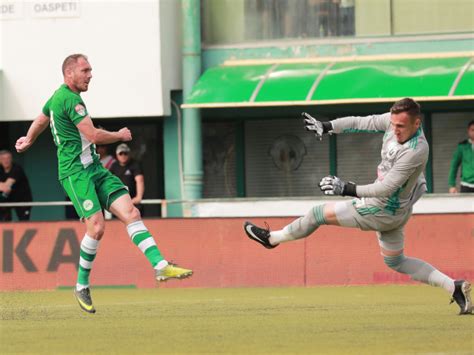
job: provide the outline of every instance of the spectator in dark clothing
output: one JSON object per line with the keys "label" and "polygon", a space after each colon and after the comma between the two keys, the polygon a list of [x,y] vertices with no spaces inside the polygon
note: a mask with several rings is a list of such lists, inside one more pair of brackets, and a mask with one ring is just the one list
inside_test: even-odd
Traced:
{"label": "spectator in dark clothing", "polygon": [[116,157],[117,161],[112,164],[110,171],[121,179],[122,182],[127,186],[134,205],[143,213],[143,207],[141,204],[145,188],[144,181],[144,176],[139,163],[130,158],[130,149],[127,144],[123,143],[116,147]]}
{"label": "spectator in dark clothing", "polygon": [[[0,202],[32,202],[32,195],[28,179],[21,166],[13,162],[12,155],[9,151],[3,149],[0,153]],[[25,221],[30,219],[31,207],[15,207],[14,209],[19,220]],[[0,208],[0,221],[12,221],[12,212],[10,207]]]}

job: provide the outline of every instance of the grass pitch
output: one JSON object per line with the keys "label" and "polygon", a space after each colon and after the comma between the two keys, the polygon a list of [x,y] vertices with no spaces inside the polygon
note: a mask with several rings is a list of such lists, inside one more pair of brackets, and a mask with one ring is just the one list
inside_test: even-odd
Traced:
{"label": "grass pitch", "polygon": [[92,295],[98,313],[91,315],[80,310],[70,289],[47,292],[22,292],[0,293],[0,353],[34,353],[55,354],[78,353],[132,353],[136,354],[197,353],[207,354],[220,353],[269,354],[284,353],[329,354],[333,353],[376,354],[394,353],[401,354],[438,353],[461,354],[474,354],[474,316],[457,316],[458,306],[448,306],[449,297],[443,290],[422,286],[354,286],[347,287],[206,289],[92,289]]}

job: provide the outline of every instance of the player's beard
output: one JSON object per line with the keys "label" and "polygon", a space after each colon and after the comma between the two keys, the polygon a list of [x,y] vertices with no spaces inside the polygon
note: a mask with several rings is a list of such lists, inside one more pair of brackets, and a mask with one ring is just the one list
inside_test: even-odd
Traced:
{"label": "player's beard", "polygon": [[79,92],[84,92],[88,91],[88,87],[89,83],[85,82],[83,82],[79,85],[76,85],[76,89],[77,88]]}

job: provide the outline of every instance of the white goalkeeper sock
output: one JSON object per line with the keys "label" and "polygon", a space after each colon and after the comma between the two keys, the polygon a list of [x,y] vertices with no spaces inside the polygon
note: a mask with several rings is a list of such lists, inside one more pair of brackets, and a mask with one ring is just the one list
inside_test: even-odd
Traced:
{"label": "white goalkeeper sock", "polygon": [[289,234],[285,232],[286,226],[284,229],[276,231],[271,231],[269,241],[272,245],[276,245],[281,243],[291,241],[295,239]]}
{"label": "white goalkeeper sock", "polygon": [[272,245],[299,239],[307,237],[311,234],[316,231],[319,226],[327,223],[324,217],[324,204],[313,207],[305,216],[299,218],[295,220],[291,223],[283,228],[282,230],[270,232],[270,236],[269,240]]}

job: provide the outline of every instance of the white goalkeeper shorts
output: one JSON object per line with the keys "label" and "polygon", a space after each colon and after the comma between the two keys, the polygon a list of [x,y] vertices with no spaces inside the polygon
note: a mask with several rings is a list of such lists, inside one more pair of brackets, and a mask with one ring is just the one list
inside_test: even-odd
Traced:
{"label": "white goalkeeper shorts", "polygon": [[379,244],[383,249],[394,251],[402,250],[404,246],[404,227],[413,212],[411,208],[399,210],[396,215],[392,215],[376,206],[366,205],[362,199],[354,199],[352,200],[336,202],[335,207],[335,213],[340,226],[358,228],[365,231],[373,230],[377,232]]}

